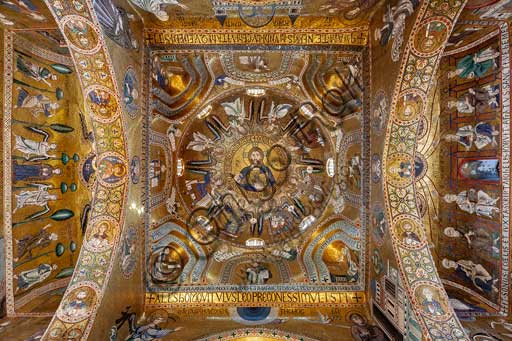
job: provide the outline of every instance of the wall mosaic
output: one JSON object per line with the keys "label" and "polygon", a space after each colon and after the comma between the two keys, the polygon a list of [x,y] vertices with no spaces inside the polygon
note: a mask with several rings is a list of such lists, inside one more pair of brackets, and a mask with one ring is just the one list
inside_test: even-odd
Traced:
{"label": "wall mosaic", "polygon": [[[466,316],[508,311],[508,279],[499,275],[508,272],[508,260],[501,258],[502,252],[508,255],[508,163],[501,160],[508,159],[509,146],[501,141],[508,140],[508,86],[509,82],[508,67],[508,53],[503,51],[501,46],[508,46],[508,39],[502,34],[495,34],[479,44],[469,44],[465,50],[451,52],[444,58],[443,69],[447,77],[441,79],[439,124],[442,128],[433,137],[439,142],[439,151],[433,155],[439,159],[429,160],[429,165],[437,168],[431,171],[441,175],[435,183],[437,199],[436,204],[437,219],[431,226],[432,239],[437,246],[438,266],[445,286],[452,287],[451,292],[463,291],[470,294],[473,299],[480,302],[477,309],[468,309],[460,313]],[[488,308],[482,310],[482,304]]]}
{"label": "wall mosaic", "polygon": [[[91,199],[89,189],[80,180],[83,176],[81,162],[91,151],[91,145],[82,134],[79,113],[83,111],[82,99],[76,96],[78,86],[75,72],[70,64],[61,64],[67,59],[12,34],[5,40],[7,76],[4,80],[4,103],[11,106],[5,111],[10,123],[4,131],[5,141],[12,141],[6,145],[6,154],[11,161],[4,164],[4,181],[6,192],[5,200],[13,200],[8,204],[13,211],[5,217],[4,231],[6,251],[6,275],[13,280],[7,281],[6,291],[7,299],[7,311],[10,315],[27,313],[36,314],[51,314],[52,311],[28,306],[24,309],[17,301],[28,303],[28,298],[37,295],[51,294],[52,290],[66,286],[73,271],[83,238],[80,214]],[[69,141],[84,141],[81,145],[74,144]],[[45,309],[56,309],[50,305]]]}
{"label": "wall mosaic", "polygon": [[[433,338],[446,338],[465,339],[464,331],[449,307],[447,297],[435,270],[421,222],[418,218],[419,214],[418,204],[412,178],[421,174],[425,166],[421,158],[415,158],[417,133],[421,116],[426,109],[426,100],[433,74],[439,61],[439,55],[452,29],[452,21],[457,18],[463,3],[432,3],[422,3],[419,9],[416,21],[412,29],[411,36],[403,54],[402,63],[390,108],[390,118],[387,128],[387,137],[382,163],[384,186],[384,200],[386,204],[386,217],[388,222],[402,285],[413,307],[424,334],[428,333]],[[392,316],[386,320],[399,321],[399,317]],[[379,257],[374,257],[378,265]]]}

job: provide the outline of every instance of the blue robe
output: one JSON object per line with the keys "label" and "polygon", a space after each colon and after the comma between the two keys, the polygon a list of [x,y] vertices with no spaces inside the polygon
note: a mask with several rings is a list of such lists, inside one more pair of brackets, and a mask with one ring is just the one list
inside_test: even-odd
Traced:
{"label": "blue robe", "polygon": [[[52,170],[54,169],[50,165],[42,164],[19,164],[14,161],[13,164],[13,175],[14,181],[33,180],[45,180],[49,178],[53,175]],[[43,172],[46,168],[49,175],[43,175]]]}
{"label": "blue robe", "polygon": [[498,159],[487,159],[485,160],[477,160],[466,162],[464,165],[466,169],[469,169],[469,171],[464,171],[462,175],[466,178],[474,180],[500,181],[500,167]]}
{"label": "blue robe", "polygon": [[249,184],[247,180],[248,176],[252,169],[257,168],[259,168],[261,173],[265,174],[266,177],[269,185],[272,187],[275,185],[275,180],[273,176],[272,171],[266,166],[262,164],[257,166],[251,165],[246,167],[242,169],[240,173],[245,183],[240,183],[239,185],[246,190],[255,192],[260,191],[253,186],[254,185]]}

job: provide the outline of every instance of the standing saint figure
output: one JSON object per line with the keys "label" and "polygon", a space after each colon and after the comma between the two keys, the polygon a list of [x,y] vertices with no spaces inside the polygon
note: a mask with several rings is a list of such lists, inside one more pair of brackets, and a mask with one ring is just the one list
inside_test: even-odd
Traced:
{"label": "standing saint figure", "polygon": [[16,63],[17,70],[24,74],[24,75],[33,79],[37,81],[41,81],[50,86],[49,79],[54,81],[57,80],[57,76],[49,71],[46,67],[42,67],[35,64],[22,58],[21,56],[17,56]]}
{"label": "standing saint figure", "polygon": [[27,127],[27,129],[43,136],[43,140],[39,142],[26,138],[22,136],[15,135],[15,149],[25,154],[25,159],[28,161],[46,160],[56,156],[53,154],[49,154],[49,152],[56,149],[57,145],[54,143],[48,143],[49,135],[46,131],[35,127]]}
{"label": "standing saint figure", "polygon": [[455,202],[460,209],[470,214],[475,214],[479,216],[483,216],[492,219],[494,214],[499,213],[499,208],[495,206],[499,198],[491,198],[488,194],[481,190],[470,189],[467,191],[462,191],[458,194],[446,194],[443,198],[447,203],[451,203]]}
{"label": "standing saint figure", "polygon": [[496,283],[499,279],[494,279],[488,271],[480,264],[476,264],[472,261],[463,259],[456,261],[445,258],[442,260],[442,264],[445,269],[453,269],[461,277],[465,279],[469,279],[478,290],[483,291],[489,293],[497,293]]}
{"label": "standing saint figure", "polygon": [[464,94],[455,101],[448,101],[447,105],[449,109],[455,108],[461,114],[475,114],[475,112],[481,114],[489,110],[497,109],[499,106],[499,86],[492,86],[488,85],[484,87],[472,89],[473,88],[468,89],[468,92]]}
{"label": "standing saint figure", "polygon": [[423,307],[425,312],[426,312],[432,315],[437,316],[443,315],[446,313],[445,312],[440,303],[433,297],[433,293],[431,289],[427,287],[425,287],[422,291],[424,298],[422,302]]}
{"label": "standing saint figure", "polygon": [[458,239],[459,238],[463,240],[467,243],[469,249],[474,247],[478,249],[483,249],[487,248],[493,244],[493,238],[484,228],[480,228],[475,231],[471,229],[467,229],[467,233],[464,229],[447,226],[443,231],[445,236]]}
{"label": "standing saint figure", "polygon": [[500,53],[492,48],[493,47],[489,47],[484,50],[478,52],[474,54],[467,55],[461,59],[457,62],[456,71],[448,71],[448,78],[453,78],[457,76],[463,78],[472,79],[476,77],[479,78],[485,75],[488,70],[492,69],[497,68],[496,60],[500,55]]}
{"label": "standing saint figure", "polygon": [[100,224],[97,229],[97,230],[92,236],[88,243],[91,246],[98,249],[102,249],[108,247],[110,243],[108,234],[107,233],[109,226],[107,223],[100,223]]}
{"label": "standing saint figure", "polygon": [[49,277],[52,271],[57,269],[57,265],[55,264],[52,265],[44,263],[39,265],[35,268],[30,270],[24,271],[18,274],[14,274],[13,277],[18,280],[18,283],[16,291],[20,290],[24,290],[28,289],[37,284],[42,282]]}
{"label": "standing saint figure", "polygon": [[13,160],[13,177],[14,181],[44,180],[48,180],[55,175],[60,175],[63,171],[59,168],[55,168],[48,164],[20,164]]}
{"label": "standing saint figure", "polygon": [[17,89],[19,90],[16,104],[14,108],[29,109],[33,116],[36,117],[41,113],[45,115],[45,117],[51,117],[55,115],[51,111],[59,108],[59,104],[51,101],[47,96],[40,94],[35,95],[31,94],[26,90],[22,88],[18,87]]}
{"label": "standing saint figure", "polygon": [[459,176],[466,179],[476,180],[495,181],[500,181],[500,163],[498,159],[478,159],[474,160],[464,161],[459,168]]}
{"label": "standing saint figure", "polygon": [[497,146],[496,138],[499,134],[499,132],[494,126],[489,123],[485,122],[479,122],[473,129],[473,125],[468,125],[458,128],[455,134],[451,134],[449,133],[444,135],[443,139],[448,142],[456,142],[463,146],[468,152],[473,145],[479,150],[491,144],[493,146]]}
{"label": "standing saint figure", "polygon": [[62,310],[64,315],[70,318],[78,318],[86,314],[89,308],[89,305],[86,300],[88,295],[86,291],[79,291],[76,296],[76,298],[69,302],[65,304]]}
{"label": "standing saint figure", "polygon": [[32,251],[37,248],[42,249],[49,246],[52,241],[56,241],[58,239],[58,235],[55,233],[51,233],[47,231],[47,228],[51,226],[51,224],[48,224],[40,230],[34,235],[29,234],[25,235],[22,239],[15,239],[15,243],[17,248],[17,255],[14,259],[15,262],[17,262],[26,254],[28,254],[28,260],[32,259]]}
{"label": "standing saint figure", "polygon": [[21,191],[20,194],[15,194],[16,200],[17,205],[13,212],[14,213],[19,209],[28,206],[37,206],[44,207],[48,210],[48,202],[57,200],[57,195],[51,194],[48,193],[48,190],[53,187],[52,185],[38,184],[30,184],[30,187],[36,188],[36,190],[28,191]]}
{"label": "standing saint figure", "polygon": [[253,262],[250,267],[247,268],[246,271],[247,284],[264,284],[272,277],[271,273],[269,269],[263,265],[257,262]]}

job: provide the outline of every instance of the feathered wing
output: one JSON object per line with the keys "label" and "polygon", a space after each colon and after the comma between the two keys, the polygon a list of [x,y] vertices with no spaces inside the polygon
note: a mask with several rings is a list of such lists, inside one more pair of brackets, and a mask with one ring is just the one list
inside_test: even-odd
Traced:
{"label": "feathered wing", "polygon": [[242,99],[238,98],[235,101],[231,102],[226,102],[221,104],[225,111],[228,116],[237,117],[241,115],[243,110],[241,100]]}
{"label": "feathered wing", "polygon": [[103,28],[109,32],[109,34],[113,34],[115,30],[115,20],[118,16],[118,10],[114,5],[111,0],[94,0],[93,5],[95,11],[99,21]]}
{"label": "feathered wing", "polygon": [[209,138],[201,133],[197,132],[194,132],[193,135],[194,140],[190,142],[187,146],[187,149],[191,149],[197,151],[202,151],[206,149],[210,144],[211,142]]}

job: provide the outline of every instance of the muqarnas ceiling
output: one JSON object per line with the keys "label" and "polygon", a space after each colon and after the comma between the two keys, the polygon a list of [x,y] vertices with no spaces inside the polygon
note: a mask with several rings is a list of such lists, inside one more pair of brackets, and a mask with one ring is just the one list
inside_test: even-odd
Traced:
{"label": "muqarnas ceiling", "polygon": [[363,108],[363,52],[346,50],[340,52],[263,50],[259,51],[196,51],[192,52],[152,51],[150,58],[151,95],[147,153],[150,220],[147,229],[146,262],[146,284],[149,291],[179,290],[181,284],[201,289],[238,288],[242,285],[252,290],[274,290],[304,287],[311,291],[319,282],[341,290],[364,290],[365,264],[366,205],[363,199],[367,186],[364,128],[366,123]]}

